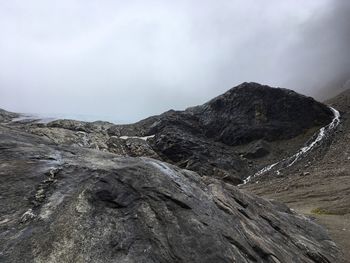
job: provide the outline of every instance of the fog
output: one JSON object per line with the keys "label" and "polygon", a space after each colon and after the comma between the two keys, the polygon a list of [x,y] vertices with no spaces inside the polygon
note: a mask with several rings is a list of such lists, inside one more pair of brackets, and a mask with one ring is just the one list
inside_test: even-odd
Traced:
{"label": "fog", "polygon": [[123,1],[71,0],[49,1],[39,0],[25,1],[0,1],[0,107],[12,111],[90,120],[101,119],[117,122],[132,122],[171,109],[181,109],[202,103],[245,81],[252,81],[292,89],[322,100],[339,92],[350,77],[350,1],[344,0],[254,0],[203,0]]}

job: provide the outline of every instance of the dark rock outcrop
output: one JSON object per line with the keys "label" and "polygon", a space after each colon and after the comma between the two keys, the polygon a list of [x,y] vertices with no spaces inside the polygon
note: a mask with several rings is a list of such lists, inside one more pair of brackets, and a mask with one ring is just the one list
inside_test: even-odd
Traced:
{"label": "dark rock outcrop", "polygon": [[246,194],[235,187],[213,178],[204,180],[197,174],[154,159],[144,158],[118,157],[114,154],[77,146],[58,145],[48,138],[30,134],[13,126],[0,125],[0,262],[219,262],[337,262],[338,250],[322,228],[303,216],[296,214],[283,205]]}
{"label": "dark rock outcrop", "polygon": [[74,120],[70,120],[65,119],[61,120],[56,120],[48,123],[46,126],[50,128],[61,128],[74,131],[90,132],[98,132],[103,133],[109,128],[113,126],[113,124],[109,122],[102,121],[88,122]]}
{"label": "dark rock outcrop", "polygon": [[257,140],[259,141],[255,141],[249,145],[248,144],[248,149],[246,149],[246,151],[242,153],[245,158],[250,159],[254,159],[263,157],[269,154],[270,152],[270,147],[268,143],[263,140]]}
{"label": "dark rock outcrop", "polygon": [[273,88],[255,83],[244,83],[200,106],[187,110],[199,118],[205,132],[206,136],[211,137],[228,145],[237,145],[247,143],[254,140],[263,139],[267,141],[271,141],[291,138],[296,136],[309,128],[316,126],[323,126],[329,123],[332,119],[333,115],[329,108],[323,104],[316,101],[310,97],[306,97],[290,90],[278,88]]}

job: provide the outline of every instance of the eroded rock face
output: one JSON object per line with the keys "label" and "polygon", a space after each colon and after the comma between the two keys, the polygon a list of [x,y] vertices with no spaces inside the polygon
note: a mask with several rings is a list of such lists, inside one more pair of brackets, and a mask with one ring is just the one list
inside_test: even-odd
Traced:
{"label": "eroded rock face", "polygon": [[228,145],[237,145],[247,143],[255,140],[262,139],[269,141],[292,138],[307,129],[316,126],[323,126],[331,122],[333,115],[330,109],[323,104],[316,101],[310,97],[306,97],[290,90],[278,88],[273,88],[255,83],[244,83],[200,106],[192,108],[188,110],[198,117],[205,130],[206,135],[224,143]]}
{"label": "eroded rock face", "polygon": [[0,209],[0,262],[7,262],[272,262],[337,262],[338,250],[323,229],[308,219],[293,212],[283,205],[246,194],[235,187],[213,178],[209,178],[205,181],[195,173],[154,159],[144,158],[119,157],[111,153],[74,146],[59,146],[47,138],[29,134],[16,128],[0,125],[0,192],[1,196]]}

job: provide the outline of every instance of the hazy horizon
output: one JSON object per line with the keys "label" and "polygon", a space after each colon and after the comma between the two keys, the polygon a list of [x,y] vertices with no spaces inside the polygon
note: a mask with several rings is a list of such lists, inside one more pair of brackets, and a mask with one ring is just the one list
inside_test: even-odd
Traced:
{"label": "hazy horizon", "polygon": [[116,122],[131,122],[172,109],[178,110],[200,104],[243,82],[257,82],[277,87],[288,88],[321,100],[340,91],[350,77],[350,54],[348,50],[350,42],[350,2],[345,0],[288,0],[284,1],[272,0],[261,2],[251,0],[219,1],[164,1],[90,1],[74,0],[50,1],[36,0],[28,2],[22,0],[0,3],[0,26],[2,35],[0,41],[0,108],[12,111],[39,114],[45,116],[59,115],[63,117],[84,116]]}

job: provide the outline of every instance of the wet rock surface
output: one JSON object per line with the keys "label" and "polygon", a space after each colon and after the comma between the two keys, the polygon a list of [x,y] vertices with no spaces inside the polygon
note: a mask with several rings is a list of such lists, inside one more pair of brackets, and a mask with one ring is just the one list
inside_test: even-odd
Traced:
{"label": "wet rock surface", "polygon": [[325,230],[307,218],[295,213],[282,204],[270,201],[242,192],[236,187],[211,177],[202,178],[197,173],[179,168],[170,164],[150,158],[122,157],[115,154],[95,149],[87,149],[78,145],[59,145],[47,137],[30,134],[19,127],[0,124],[0,262],[7,262],[337,262],[339,253],[335,245],[329,238]]}

